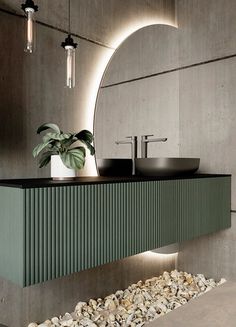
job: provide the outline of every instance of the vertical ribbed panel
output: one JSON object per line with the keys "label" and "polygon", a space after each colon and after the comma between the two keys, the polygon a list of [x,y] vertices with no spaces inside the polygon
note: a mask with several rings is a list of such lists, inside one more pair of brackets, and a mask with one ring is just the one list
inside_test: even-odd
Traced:
{"label": "vertical ribbed panel", "polygon": [[210,178],[158,181],[72,186],[25,189],[25,286],[41,282],[83,270],[161,246],[189,239],[225,228],[230,227],[230,177]]}

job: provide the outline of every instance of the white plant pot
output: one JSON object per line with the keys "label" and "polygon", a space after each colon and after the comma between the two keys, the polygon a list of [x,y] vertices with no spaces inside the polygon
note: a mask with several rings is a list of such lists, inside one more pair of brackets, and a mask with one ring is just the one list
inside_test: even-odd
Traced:
{"label": "white plant pot", "polygon": [[52,155],[51,158],[51,177],[55,180],[70,180],[75,178],[76,176],[76,172],[74,169],[70,169],[65,166],[62,161],[59,155]]}

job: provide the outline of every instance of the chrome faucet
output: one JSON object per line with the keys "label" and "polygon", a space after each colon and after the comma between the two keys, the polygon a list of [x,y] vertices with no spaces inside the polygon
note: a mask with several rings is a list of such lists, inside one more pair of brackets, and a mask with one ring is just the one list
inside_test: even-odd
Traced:
{"label": "chrome faucet", "polygon": [[149,137],[154,136],[153,134],[151,135],[142,135],[141,138],[141,158],[147,158],[147,144],[151,142],[166,142],[167,140],[167,138],[157,138],[149,139]]}
{"label": "chrome faucet", "polygon": [[126,138],[130,140],[123,140],[114,142],[118,145],[121,144],[131,144],[131,151],[132,167],[132,175],[135,175],[135,158],[137,158],[137,136],[127,136]]}

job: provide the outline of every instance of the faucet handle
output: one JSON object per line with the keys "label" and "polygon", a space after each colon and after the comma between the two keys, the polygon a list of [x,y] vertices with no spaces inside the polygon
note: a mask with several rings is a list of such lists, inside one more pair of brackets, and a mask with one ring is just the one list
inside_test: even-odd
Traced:
{"label": "faucet handle", "polygon": [[142,141],[143,139],[147,139],[147,138],[155,135],[151,134],[145,134],[147,135],[142,135],[141,137]]}
{"label": "faucet handle", "polygon": [[138,137],[136,136],[126,136],[126,138],[130,139],[134,139]]}

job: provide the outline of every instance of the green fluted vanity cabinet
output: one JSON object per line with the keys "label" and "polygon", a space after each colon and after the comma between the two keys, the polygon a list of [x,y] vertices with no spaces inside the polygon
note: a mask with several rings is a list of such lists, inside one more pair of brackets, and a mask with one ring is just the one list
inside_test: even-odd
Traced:
{"label": "green fluted vanity cabinet", "polygon": [[230,207],[231,180],[230,176],[221,175],[214,177],[177,179],[173,180],[150,180],[115,182],[62,185],[50,187],[10,187],[0,186],[0,275],[22,286],[27,286],[70,274],[142,252],[177,242],[186,240],[227,228],[231,226]]}

